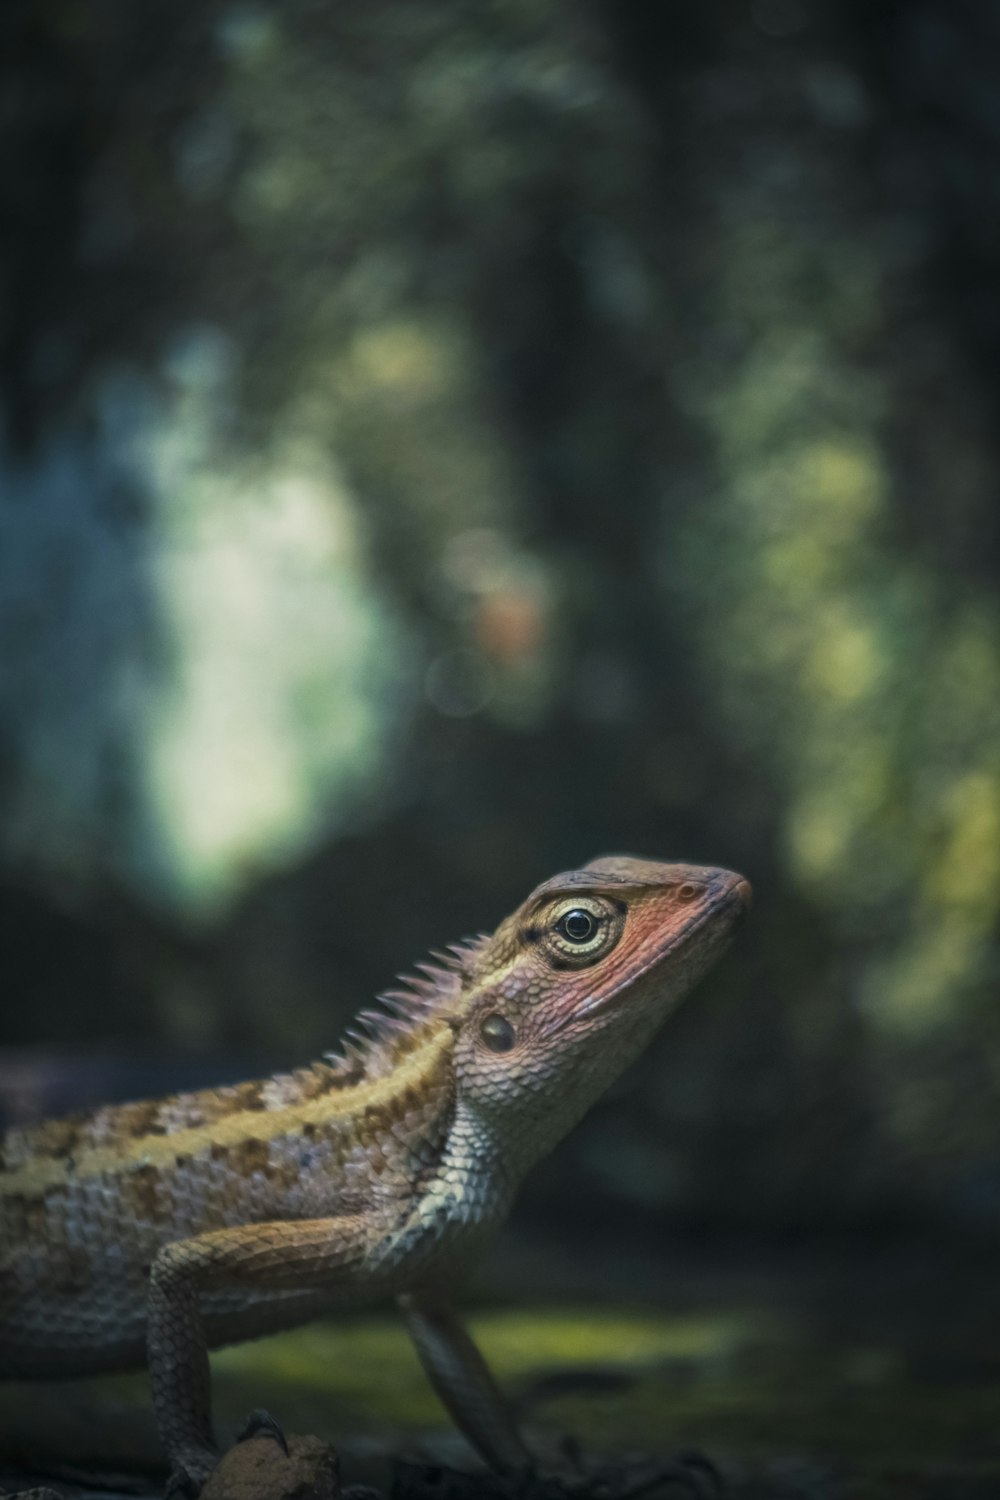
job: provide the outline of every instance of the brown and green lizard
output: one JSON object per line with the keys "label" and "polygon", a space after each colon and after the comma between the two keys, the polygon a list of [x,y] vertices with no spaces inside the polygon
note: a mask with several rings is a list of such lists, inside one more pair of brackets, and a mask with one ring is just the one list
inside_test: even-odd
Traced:
{"label": "brown and green lizard", "polygon": [[452,1309],[453,1288],[506,1217],[520,1180],[639,1053],[681,998],[722,952],[749,899],[749,884],[727,871],[612,856],[546,881],[492,934],[454,947],[362,1016],[338,1053],[294,1072],[232,1086],[119,1106],[8,1132],[0,1144],[0,1376],[57,1377],[148,1364],[159,1428],[178,1484],[194,1491],[218,1460],[211,1426],[208,1348],[296,1324],[338,1306],[395,1295],[430,1379],[456,1423],[485,1460],[498,1469],[521,1469],[530,1459],[480,1355]]}

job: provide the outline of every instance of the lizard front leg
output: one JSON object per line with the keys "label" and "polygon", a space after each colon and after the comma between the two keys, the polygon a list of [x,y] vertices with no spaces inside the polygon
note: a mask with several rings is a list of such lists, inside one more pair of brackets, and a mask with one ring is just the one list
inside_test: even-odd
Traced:
{"label": "lizard front leg", "polygon": [[148,1357],[155,1415],[173,1469],[172,1487],[198,1489],[219,1458],[212,1431],[208,1348],[201,1303],[206,1292],[243,1291],[255,1295],[271,1292],[331,1289],[343,1283],[364,1259],[373,1239],[367,1219],[359,1215],[317,1220],[269,1222],[223,1229],[169,1244],[159,1252],[151,1268],[148,1307]]}
{"label": "lizard front leg", "polygon": [[451,1305],[432,1295],[410,1292],[398,1298],[409,1331],[427,1376],[460,1431],[489,1466],[500,1473],[528,1470],[533,1461],[514,1424],[502,1396],[483,1357]]}

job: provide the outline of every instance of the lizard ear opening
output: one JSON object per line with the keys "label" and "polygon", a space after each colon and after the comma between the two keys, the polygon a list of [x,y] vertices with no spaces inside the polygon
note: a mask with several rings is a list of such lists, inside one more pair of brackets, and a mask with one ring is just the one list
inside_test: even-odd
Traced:
{"label": "lizard ear opening", "polygon": [[480,1035],[483,1042],[490,1051],[497,1053],[506,1053],[513,1049],[516,1042],[516,1033],[511,1023],[498,1013],[494,1012],[487,1015],[480,1024]]}

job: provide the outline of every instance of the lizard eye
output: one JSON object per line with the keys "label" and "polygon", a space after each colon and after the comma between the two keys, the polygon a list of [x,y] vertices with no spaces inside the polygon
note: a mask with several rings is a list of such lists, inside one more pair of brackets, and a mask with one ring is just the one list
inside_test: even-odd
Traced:
{"label": "lizard eye", "polygon": [[543,940],[549,961],[557,968],[581,967],[593,964],[603,958],[617,943],[623,930],[626,910],[624,904],[607,898],[587,895],[562,902],[552,913]]}
{"label": "lizard eye", "polygon": [[555,924],[557,930],[572,943],[581,944],[587,942],[594,936],[598,923],[591,913],[581,908],[575,908],[568,912]]}

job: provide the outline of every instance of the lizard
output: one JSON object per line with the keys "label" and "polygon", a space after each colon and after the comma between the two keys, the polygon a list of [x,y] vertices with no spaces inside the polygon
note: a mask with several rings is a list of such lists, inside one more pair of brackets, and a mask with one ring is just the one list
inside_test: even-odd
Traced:
{"label": "lizard", "polygon": [[612,855],[544,881],[495,931],[437,952],[357,1019],[337,1051],[297,1070],[243,1083],[127,1104],[9,1129],[0,1140],[0,1377],[62,1377],[148,1365],[155,1417],[171,1467],[170,1489],[194,1495],[218,1460],[211,1419],[209,1348],[302,1323],[335,1307],[395,1297],[427,1375],[455,1423],[484,1461],[500,1473],[527,1470],[532,1461],[488,1368],[453,1307],[453,1289],[507,1216],[519,1182],[644,1048],[680,999],[721,954],[750,900],[749,883],[728,870]]}

